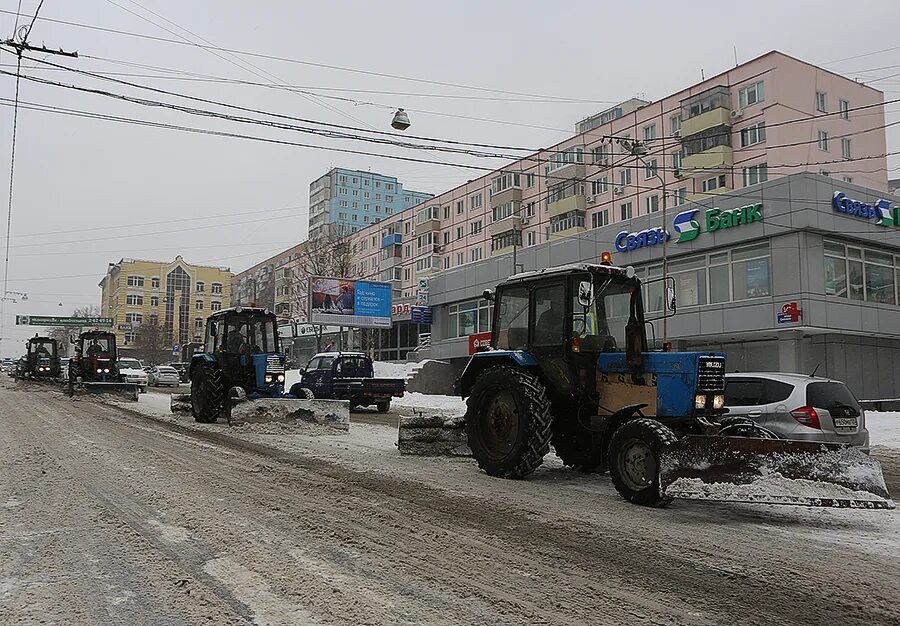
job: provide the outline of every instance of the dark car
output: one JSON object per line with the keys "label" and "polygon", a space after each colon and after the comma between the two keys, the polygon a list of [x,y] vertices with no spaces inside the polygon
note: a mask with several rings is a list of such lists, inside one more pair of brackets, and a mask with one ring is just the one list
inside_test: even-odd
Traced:
{"label": "dark car", "polygon": [[351,407],[375,405],[379,412],[386,413],[389,409],[392,397],[403,397],[405,390],[405,381],[401,379],[375,378],[371,359],[366,354],[342,352],[338,353],[320,353],[313,357],[305,369],[300,369],[301,381],[291,386],[290,393],[297,397],[349,400]]}
{"label": "dark car", "polygon": [[188,382],[188,364],[181,362],[173,362],[166,364],[170,367],[174,368],[178,372],[179,376],[181,382],[184,383]]}

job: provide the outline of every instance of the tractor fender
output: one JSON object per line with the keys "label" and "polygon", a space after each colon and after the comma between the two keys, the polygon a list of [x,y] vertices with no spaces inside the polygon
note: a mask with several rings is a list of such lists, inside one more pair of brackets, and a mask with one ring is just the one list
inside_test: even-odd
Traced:
{"label": "tractor fender", "polygon": [[214,355],[203,353],[195,353],[192,358],[188,370],[188,380],[193,380],[193,373],[198,364],[203,363],[209,363],[214,364],[218,362]]}
{"label": "tractor fender", "polygon": [[510,365],[530,370],[536,368],[538,363],[534,356],[528,352],[520,350],[491,350],[493,351],[478,352],[472,355],[459,380],[459,392],[462,398],[468,397],[475,382],[482,373],[488,369],[501,365]]}
{"label": "tractor fender", "polygon": [[618,428],[635,417],[642,409],[649,405],[645,403],[627,405],[620,408],[608,417],[604,419],[600,444],[604,452],[604,457],[606,457],[608,448],[614,434]]}

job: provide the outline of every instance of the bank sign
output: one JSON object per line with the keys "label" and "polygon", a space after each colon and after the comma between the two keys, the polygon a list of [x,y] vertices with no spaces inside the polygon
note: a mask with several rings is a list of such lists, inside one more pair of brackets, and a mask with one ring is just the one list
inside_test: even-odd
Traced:
{"label": "bank sign", "polygon": [[880,198],[875,204],[870,204],[847,197],[845,193],[838,191],[833,194],[833,208],[837,212],[867,220],[874,220],[878,226],[900,226],[900,208],[891,206],[891,202]]}
{"label": "bank sign", "polygon": [[[677,214],[673,221],[673,228],[679,236],[675,243],[684,243],[696,239],[701,232],[713,232],[763,221],[762,202],[737,208],[724,210],[716,208],[706,210],[701,221],[698,220],[699,209],[692,209]],[[660,226],[635,233],[623,231],[616,236],[615,247],[620,252],[629,252],[639,248],[655,246],[671,239],[671,234]]]}

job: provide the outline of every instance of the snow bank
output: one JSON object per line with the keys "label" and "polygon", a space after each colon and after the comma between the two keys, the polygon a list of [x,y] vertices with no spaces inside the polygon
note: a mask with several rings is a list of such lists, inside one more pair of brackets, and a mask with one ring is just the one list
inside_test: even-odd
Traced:
{"label": "snow bank", "polygon": [[800,479],[787,479],[776,473],[756,480],[748,484],[718,483],[706,483],[698,478],[678,478],[666,488],[666,495],[683,498],[722,501],[731,500],[745,502],[796,504],[806,503],[814,506],[819,505],[819,501],[831,499],[861,503],[876,503],[888,505],[890,501],[870,492],[852,490],[843,486],[830,483]]}
{"label": "snow bank", "polygon": [[466,402],[458,396],[436,395],[430,395],[413,392],[408,392],[401,398],[392,398],[392,406],[399,407],[430,409],[452,412],[459,414],[464,414],[466,409]]}
{"label": "snow bank", "polygon": [[[399,378],[404,380],[408,380],[429,361],[427,359],[420,362],[402,362],[398,363],[394,362],[377,361],[373,362],[374,372],[375,377],[384,378]],[[285,375],[286,377],[285,388],[289,389],[292,384],[300,381],[301,377],[298,370],[288,370]]]}
{"label": "snow bank", "polygon": [[900,412],[888,412],[866,411],[866,426],[870,433],[870,444],[894,447],[900,447]]}

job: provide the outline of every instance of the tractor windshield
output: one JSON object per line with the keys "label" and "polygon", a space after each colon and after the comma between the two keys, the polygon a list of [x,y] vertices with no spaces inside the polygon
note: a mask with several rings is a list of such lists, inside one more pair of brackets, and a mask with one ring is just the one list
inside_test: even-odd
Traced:
{"label": "tractor windshield", "polygon": [[33,341],[28,344],[29,353],[38,355],[39,356],[50,357],[54,355],[55,351],[55,347],[54,343],[49,341],[45,342],[37,341]]}
{"label": "tractor windshield", "polygon": [[228,320],[226,330],[229,352],[240,354],[271,353],[278,352],[278,345],[276,340],[274,320],[270,317],[256,316],[249,317],[235,317]]}
{"label": "tractor windshield", "polygon": [[609,281],[604,279],[595,283],[594,305],[586,307],[579,302],[577,289],[573,293],[573,322],[572,335],[581,337],[581,349],[585,351],[620,352],[626,350],[625,327],[628,322],[633,298],[638,297],[638,292],[632,282]]}
{"label": "tractor windshield", "polygon": [[110,340],[106,337],[96,337],[88,339],[86,337],[83,341],[82,352],[85,356],[109,356],[111,351],[110,346]]}

